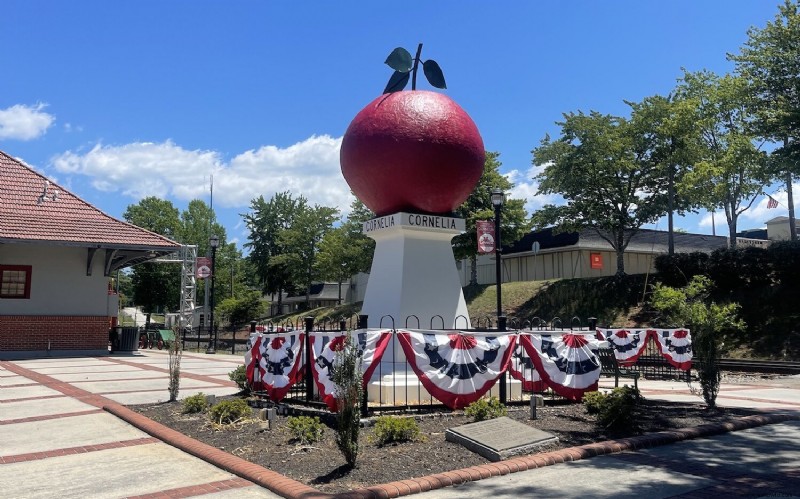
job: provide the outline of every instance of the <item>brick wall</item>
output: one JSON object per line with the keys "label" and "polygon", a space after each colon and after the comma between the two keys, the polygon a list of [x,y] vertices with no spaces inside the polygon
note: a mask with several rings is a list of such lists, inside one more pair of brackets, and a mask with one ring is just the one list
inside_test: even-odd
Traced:
{"label": "brick wall", "polygon": [[42,351],[49,350],[99,350],[107,348],[110,323],[110,318],[105,316],[30,316],[0,315],[0,351]]}

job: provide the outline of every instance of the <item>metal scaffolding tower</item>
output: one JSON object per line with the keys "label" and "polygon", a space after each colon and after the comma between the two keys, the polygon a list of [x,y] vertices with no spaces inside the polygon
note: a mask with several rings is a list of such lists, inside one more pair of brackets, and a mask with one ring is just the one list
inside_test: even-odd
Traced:
{"label": "metal scaffolding tower", "polygon": [[193,328],[194,314],[196,295],[196,269],[197,245],[182,245],[180,251],[154,259],[153,262],[166,263],[181,263],[181,269],[180,312],[179,317],[179,334],[187,330],[191,332]]}

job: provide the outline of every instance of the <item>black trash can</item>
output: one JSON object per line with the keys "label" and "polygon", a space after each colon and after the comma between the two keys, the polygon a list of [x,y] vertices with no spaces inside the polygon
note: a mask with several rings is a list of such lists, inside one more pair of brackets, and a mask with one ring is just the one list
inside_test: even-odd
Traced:
{"label": "black trash can", "polygon": [[137,351],[139,346],[139,327],[117,327],[121,330],[119,333],[119,348],[115,351],[124,351],[126,352]]}

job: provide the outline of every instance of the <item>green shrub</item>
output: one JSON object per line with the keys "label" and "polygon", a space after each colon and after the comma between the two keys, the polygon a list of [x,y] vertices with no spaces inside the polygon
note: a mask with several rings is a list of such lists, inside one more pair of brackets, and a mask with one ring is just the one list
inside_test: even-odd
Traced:
{"label": "green shrub", "polygon": [[208,406],[208,402],[205,394],[201,392],[185,398],[182,405],[182,412],[185,414],[192,413],[196,413],[203,412]]}
{"label": "green shrub", "polygon": [[501,417],[507,415],[507,408],[501,403],[497,397],[490,397],[488,400],[484,398],[478,400],[470,404],[465,408],[465,415],[471,417],[476,422]]}
{"label": "green shrub", "polygon": [[219,424],[230,424],[249,417],[253,413],[245,399],[233,399],[231,400],[223,400],[212,407],[209,411],[209,416],[212,421]]}
{"label": "green shrub", "polygon": [[589,414],[597,414],[600,412],[602,404],[606,397],[604,393],[598,391],[594,391],[585,393],[583,397],[582,402],[586,409]]}
{"label": "green shrub", "polygon": [[587,410],[591,414],[597,414],[597,420],[600,425],[606,429],[611,430],[618,430],[632,427],[636,424],[635,413],[636,407],[640,397],[638,389],[627,386],[616,388],[609,393],[605,394],[598,392],[585,393],[583,402]]}
{"label": "green shrub", "polygon": [[394,442],[406,442],[415,440],[420,437],[420,428],[415,419],[407,417],[380,416],[376,421],[374,431],[374,440],[376,444],[380,446]]}
{"label": "green shrub", "polygon": [[234,381],[237,385],[242,393],[248,394],[250,390],[247,382],[246,373],[246,369],[244,365],[240,365],[235,369],[228,374],[230,380]]}
{"label": "green shrub", "polygon": [[319,441],[322,436],[324,429],[319,417],[301,416],[291,416],[287,418],[287,425],[293,439],[304,445],[310,444]]}

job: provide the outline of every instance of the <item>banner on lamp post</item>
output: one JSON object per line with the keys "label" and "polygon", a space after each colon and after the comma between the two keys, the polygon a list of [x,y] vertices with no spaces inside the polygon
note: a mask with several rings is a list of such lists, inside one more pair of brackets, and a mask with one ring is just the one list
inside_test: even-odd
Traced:
{"label": "banner on lamp post", "polygon": [[495,251],[495,232],[494,223],[491,221],[476,221],[477,235],[478,254],[487,254]]}

